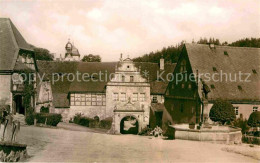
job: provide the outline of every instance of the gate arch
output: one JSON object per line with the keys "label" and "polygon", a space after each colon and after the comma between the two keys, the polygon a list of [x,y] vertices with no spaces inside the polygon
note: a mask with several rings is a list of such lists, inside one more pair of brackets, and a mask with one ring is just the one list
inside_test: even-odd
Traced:
{"label": "gate arch", "polygon": [[129,115],[125,116],[125,117],[121,119],[120,124],[120,133],[123,134],[138,134],[139,128],[139,124],[138,119],[134,116]]}

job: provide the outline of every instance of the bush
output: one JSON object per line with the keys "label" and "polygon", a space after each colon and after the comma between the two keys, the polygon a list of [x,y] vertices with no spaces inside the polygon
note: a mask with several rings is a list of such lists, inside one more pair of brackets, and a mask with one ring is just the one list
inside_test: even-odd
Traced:
{"label": "bush", "polygon": [[147,127],[146,127],[142,129],[141,132],[138,133],[138,135],[147,136],[149,136],[152,130],[151,128]]}
{"label": "bush", "polygon": [[26,114],[25,121],[27,125],[33,125],[34,123],[34,115],[32,114],[28,114],[27,116]]}
{"label": "bush", "polygon": [[255,112],[251,113],[249,118],[248,121],[248,125],[252,127],[260,127],[260,111]]}
{"label": "bush", "polygon": [[221,100],[217,100],[213,105],[210,111],[209,115],[211,120],[215,122],[220,122],[224,125],[226,122],[230,122],[234,120],[235,120],[236,116],[235,117],[235,112],[232,105],[229,101]]}
{"label": "bush", "polygon": [[61,114],[49,113],[36,113],[35,116],[36,120],[37,118],[37,123],[41,123],[45,124],[46,121],[46,125],[55,126],[57,126],[58,123],[61,122],[62,118]]}
{"label": "bush", "polygon": [[241,132],[244,134],[248,132],[249,130],[249,126],[247,125],[248,121],[246,119],[244,120],[240,118],[238,119],[233,122],[233,126],[240,128],[241,128]]}
{"label": "bush", "polygon": [[99,126],[100,128],[109,129],[111,128],[113,119],[112,117],[108,117],[108,118],[101,120]]}
{"label": "bush", "polygon": [[40,113],[49,113],[49,107],[46,107],[42,106],[40,110]]}
{"label": "bush", "polygon": [[244,143],[253,144],[260,145],[260,139],[256,137],[248,136],[243,136],[242,139],[243,144]]}

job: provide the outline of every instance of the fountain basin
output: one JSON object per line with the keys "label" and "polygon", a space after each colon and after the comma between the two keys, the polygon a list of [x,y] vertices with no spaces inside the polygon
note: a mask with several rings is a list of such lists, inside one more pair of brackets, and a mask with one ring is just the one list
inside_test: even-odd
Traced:
{"label": "fountain basin", "polygon": [[218,143],[234,144],[240,144],[242,139],[242,135],[241,130],[240,128],[236,128],[228,126],[211,126],[211,128],[206,128],[202,127],[201,129],[197,129],[196,130],[197,126],[196,124],[195,129],[189,129],[189,125],[187,124],[177,124],[175,125],[170,125],[169,127],[173,128],[174,136],[175,139],[189,140],[200,141],[206,141]]}
{"label": "fountain basin", "polygon": [[27,149],[26,151],[27,146],[25,144],[21,144],[9,142],[0,141],[0,161],[3,162],[12,162],[23,161],[27,156]]}

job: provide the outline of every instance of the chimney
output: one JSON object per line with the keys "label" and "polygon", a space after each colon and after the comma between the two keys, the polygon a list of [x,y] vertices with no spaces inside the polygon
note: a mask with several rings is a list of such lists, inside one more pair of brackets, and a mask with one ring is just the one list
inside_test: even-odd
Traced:
{"label": "chimney", "polygon": [[160,60],[160,70],[164,70],[164,60],[163,55]]}
{"label": "chimney", "polygon": [[123,55],[121,52],[120,57],[120,62],[123,61],[123,57],[122,59]]}

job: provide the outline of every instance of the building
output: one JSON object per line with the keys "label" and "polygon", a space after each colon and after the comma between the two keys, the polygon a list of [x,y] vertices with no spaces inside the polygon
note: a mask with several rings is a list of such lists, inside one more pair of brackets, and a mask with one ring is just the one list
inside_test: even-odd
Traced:
{"label": "building", "polygon": [[[233,104],[237,118],[242,117],[248,119],[250,114],[254,111],[259,111],[260,103],[260,49],[258,48],[237,47],[209,45],[195,44],[185,44],[183,48],[179,59],[175,69],[173,72],[174,80],[170,82],[167,88],[165,99],[165,106],[173,119],[174,123],[179,123],[200,122],[202,118],[207,121],[208,120],[210,110],[215,100],[220,99],[228,100]],[[188,79],[179,80],[175,77],[179,76],[177,75],[188,76]]]}
{"label": "building", "polygon": [[65,47],[65,49],[66,51],[64,60],[67,61],[80,61],[80,54],[78,50],[74,45],[74,44],[71,43],[70,40],[69,40]]}
{"label": "building", "polygon": [[[162,58],[161,64],[155,63],[135,63],[129,58],[123,59],[121,57],[119,62],[86,62],[64,61],[36,61],[39,68],[39,73],[42,78],[46,79],[45,83],[49,84],[51,88],[41,89],[38,94],[43,94],[47,95],[50,90],[52,91],[52,95],[50,99],[46,100],[45,106],[50,106],[50,112],[62,114],[63,120],[68,121],[72,119],[75,115],[80,114],[92,118],[97,117],[100,119],[104,119],[112,116],[114,120],[113,127],[113,131],[116,133],[126,133],[129,131],[123,131],[122,124],[129,123],[134,133],[149,125],[150,115],[150,111],[151,109],[162,112],[159,108],[164,108],[164,93],[167,87],[168,83],[167,81],[157,81],[157,73],[164,72],[163,77],[174,70],[175,64],[164,63]],[[36,110],[38,113],[43,105],[37,105]],[[76,77],[78,73],[78,79],[72,80],[74,74]],[[38,97],[38,104],[42,103],[42,99]],[[130,122],[135,123],[134,127]]]}
{"label": "building", "polygon": [[[23,79],[30,77],[24,74],[31,73],[31,83],[35,90],[36,86],[34,81],[37,68],[33,49],[31,47],[25,40],[21,34],[9,18],[0,18],[0,59],[1,57],[0,64],[0,106],[7,106],[11,109],[10,111],[14,114],[26,114],[26,110],[24,106],[25,81],[27,81]],[[31,94],[31,106],[35,106],[35,94]]]}

